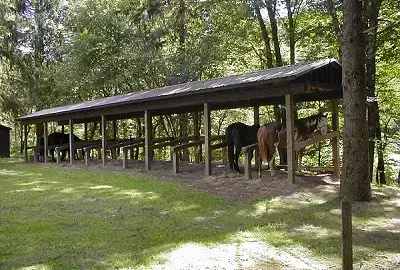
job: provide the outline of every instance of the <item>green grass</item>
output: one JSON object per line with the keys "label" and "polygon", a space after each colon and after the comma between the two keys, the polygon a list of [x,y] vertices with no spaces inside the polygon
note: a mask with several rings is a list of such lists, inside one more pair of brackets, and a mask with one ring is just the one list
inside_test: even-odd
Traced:
{"label": "green grass", "polygon": [[[33,266],[51,269],[102,269],[132,267],[151,264],[158,260],[157,255],[191,242],[207,245],[244,241],[245,235],[261,240],[282,250],[296,250],[330,264],[340,265],[340,200],[329,199],[310,190],[303,190],[300,195],[265,199],[248,203],[236,204],[208,194],[187,189],[180,184],[166,183],[152,179],[132,179],[129,175],[100,171],[88,171],[32,166],[6,159],[0,161],[0,269],[7,269]],[[355,264],[366,265],[379,261],[380,256],[385,256],[385,262],[390,261],[390,266],[396,265],[393,256],[400,251],[400,209],[400,189],[392,187],[375,188],[375,198],[372,204],[357,204],[353,205],[355,226],[354,234]]]}

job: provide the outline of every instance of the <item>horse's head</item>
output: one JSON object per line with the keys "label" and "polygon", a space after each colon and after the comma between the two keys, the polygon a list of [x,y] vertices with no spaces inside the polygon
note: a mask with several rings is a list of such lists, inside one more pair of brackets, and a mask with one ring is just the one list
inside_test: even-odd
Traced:
{"label": "horse's head", "polygon": [[295,126],[298,130],[299,135],[299,139],[302,140],[308,139],[311,134],[316,131],[320,131],[324,136],[327,132],[327,114],[325,115],[321,113],[318,113],[320,114],[310,116],[308,117],[299,119],[295,121]]}
{"label": "horse's head", "polygon": [[325,114],[325,115],[320,112],[317,116],[317,130],[321,132],[322,135],[325,135],[327,132],[327,128],[328,124],[327,115],[329,114]]}

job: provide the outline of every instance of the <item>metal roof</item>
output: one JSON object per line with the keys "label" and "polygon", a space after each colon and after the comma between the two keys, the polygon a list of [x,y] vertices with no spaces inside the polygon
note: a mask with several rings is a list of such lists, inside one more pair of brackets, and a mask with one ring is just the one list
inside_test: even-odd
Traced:
{"label": "metal roof", "polygon": [[285,81],[291,81],[322,67],[329,65],[341,66],[337,60],[333,59],[326,59],[320,61],[308,63],[302,63],[288,66],[273,68],[265,70],[213,79],[202,81],[198,81],[158,88],[151,90],[134,92],[116,96],[70,105],[62,106],[43,110],[27,115],[20,117],[19,120],[28,120],[50,116],[61,115],[75,112],[86,111],[97,109],[113,107],[124,104],[131,104],[162,99],[167,98],[201,94],[216,91],[239,88],[256,85],[265,84],[270,84]]}

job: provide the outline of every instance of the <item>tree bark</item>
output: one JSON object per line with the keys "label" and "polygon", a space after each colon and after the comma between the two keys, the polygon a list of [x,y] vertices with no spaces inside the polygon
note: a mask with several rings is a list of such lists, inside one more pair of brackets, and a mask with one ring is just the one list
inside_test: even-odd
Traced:
{"label": "tree bark", "polygon": [[327,0],[326,2],[328,11],[330,15],[334,29],[337,39],[339,43],[339,50],[338,52],[340,60],[341,62],[341,55],[342,55],[340,39],[341,39],[342,31],[340,23],[336,12],[335,7],[333,0]]}
{"label": "tree bark", "polygon": [[365,70],[365,43],[363,33],[362,2],[355,0],[344,0],[342,5],[344,26],[343,24],[342,47],[343,52],[342,61],[343,68],[342,72],[343,78],[343,100],[344,122],[343,151],[343,173],[341,178],[340,195],[355,201],[371,201],[371,187],[369,179],[368,159],[359,157],[368,157],[368,140],[366,114]]}
{"label": "tree bark", "polygon": [[[375,91],[376,81],[375,77],[376,73],[377,30],[378,26],[378,19],[381,1],[377,0],[367,0],[366,12],[367,16],[366,21],[368,37],[367,41],[366,58],[366,82],[367,96],[375,98],[376,94]],[[383,155],[381,144],[381,132],[379,112],[379,105],[377,101],[374,101],[368,105],[368,121],[369,143],[369,159],[370,163],[369,165],[370,181],[372,182],[373,169],[374,165],[375,149],[376,147],[378,153],[377,182],[381,184],[386,184],[384,168]],[[378,144],[374,143],[377,139]]]}
{"label": "tree bark", "polygon": [[278,30],[276,18],[276,0],[267,0],[266,2],[266,6],[268,13],[269,19],[270,21],[272,38],[274,46],[274,51],[276,62],[276,66],[279,67],[283,65],[282,58],[280,50],[280,47],[278,35]]}
{"label": "tree bark", "polygon": [[290,64],[294,64],[295,62],[295,26],[291,4],[291,0],[285,0],[287,10],[288,22],[289,23],[288,30],[289,41],[290,53]]}
{"label": "tree bark", "polygon": [[[180,115],[180,122],[179,120],[180,126],[180,136],[183,137],[188,137],[188,114],[186,113]],[[183,161],[189,161],[189,149],[187,148],[182,150],[182,154],[181,159]]]}
{"label": "tree bark", "polygon": [[267,68],[272,68],[273,66],[272,57],[272,53],[270,44],[270,40],[267,28],[262,17],[260,9],[259,0],[255,0],[254,3],[254,9],[260,28],[265,48],[265,52]]}

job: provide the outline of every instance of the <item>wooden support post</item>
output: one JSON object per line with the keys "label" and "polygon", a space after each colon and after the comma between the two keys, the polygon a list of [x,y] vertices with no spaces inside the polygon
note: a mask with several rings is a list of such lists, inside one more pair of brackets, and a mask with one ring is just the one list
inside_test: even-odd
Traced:
{"label": "wooden support post", "polygon": [[92,150],[87,149],[86,151],[85,149],[85,166],[89,166],[90,152]]}
{"label": "wooden support post", "polygon": [[[41,144],[41,139],[44,134],[44,132],[43,125],[39,124],[37,124],[35,125],[36,139],[36,146],[40,146]],[[38,151],[39,153],[39,161],[43,161],[42,160],[40,157],[40,150]],[[43,160],[44,162],[44,158],[43,156]]]}
{"label": "wooden support post", "polygon": [[106,133],[107,129],[106,121],[106,117],[107,116],[103,115],[101,117],[101,125],[102,143],[101,153],[102,165],[103,167],[106,166],[107,160],[106,147],[107,149],[107,137]]}
{"label": "wooden support post", "polygon": [[289,183],[295,183],[295,162],[294,139],[294,106],[293,95],[289,94],[285,95],[286,115],[286,119],[287,141],[287,151],[288,167],[287,165],[288,171],[288,179]]}
{"label": "wooden support post", "polygon": [[353,268],[353,260],[352,239],[352,214],[351,203],[349,199],[345,197],[342,201],[342,269],[345,270],[352,270]]}
{"label": "wooden support post", "polygon": [[173,173],[175,174],[179,173],[179,164],[178,151],[172,151],[172,155],[173,167]]}
{"label": "wooden support post", "polygon": [[123,148],[122,164],[123,168],[126,169],[127,167],[128,152],[128,148]]}
{"label": "wooden support post", "polygon": [[85,122],[84,125],[84,140],[87,141],[88,139],[88,123]]}
{"label": "wooden support post", "polygon": [[251,180],[252,178],[251,164],[250,153],[254,150],[244,151],[244,176],[246,180]]}
{"label": "wooden support post", "polygon": [[48,124],[49,123],[45,122],[43,124],[44,134],[43,132],[44,144],[44,162],[47,163],[48,163]]}
{"label": "wooden support post", "polygon": [[[112,121],[113,131],[113,139],[116,140],[117,138],[117,124],[116,120],[114,120]],[[114,147],[111,151],[112,157],[112,159],[116,159],[116,150]]]}
{"label": "wooden support post", "polygon": [[144,115],[145,127],[145,166],[146,170],[150,170],[151,168],[151,148],[152,128],[152,119],[151,112],[150,112],[147,110],[146,110]]}
{"label": "wooden support post", "polygon": [[[332,139],[332,147],[333,163],[334,171],[335,175],[340,176],[340,167],[339,146],[339,135]],[[338,100],[332,100],[332,130],[334,131],[338,131],[339,127],[338,103]]]}
{"label": "wooden support post", "polygon": [[70,165],[73,165],[74,161],[74,144],[73,127],[73,120],[71,119],[69,119],[69,148],[70,154],[69,152]]}
{"label": "wooden support post", "polygon": [[[258,125],[260,124],[259,117],[259,106],[254,106],[253,110],[254,112],[254,125]],[[256,148],[254,158],[255,156],[255,166],[258,167],[258,161],[259,163],[258,157],[259,153],[258,152],[258,148]],[[251,165],[251,161],[250,159],[250,163]]]}
{"label": "wooden support post", "polygon": [[33,160],[35,163],[38,162],[38,153],[37,149],[39,148],[34,147],[33,149],[32,147],[33,153]]}
{"label": "wooden support post", "polygon": [[[199,116],[198,112],[194,112],[193,115],[194,132],[194,136],[196,136],[195,140],[199,140],[200,135],[199,120]],[[201,160],[201,154],[202,156],[201,150],[201,146],[196,146],[194,149],[194,159],[196,163],[199,163]]]}
{"label": "wooden support post", "polygon": [[204,103],[204,126],[205,146],[205,175],[209,177],[212,173],[212,168],[211,163],[212,159],[211,140],[211,111],[210,106],[208,103]]}
{"label": "wooden support post", "polygon": [[[27,144],[28,136],[27,125],[25,125],[23,126],[24,138],[24,152],[25,162],[28,162],[28,148]],[[34,154],[35,156],[35,153]]]}
{"label": "wooden support post", "polygon": [[227,147],[225,146],[226,147],[222,147],[221,152],[222,150],[222,163],[223,165],[227,165],[228,164],[227,151]]}
{"label": "wooden support post", "polygon": [[61,127],[61,133],[65,134],[63,133],[65,133],[65,128],[63,124]]}

